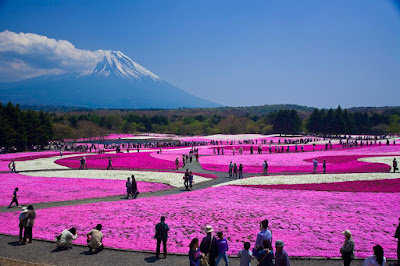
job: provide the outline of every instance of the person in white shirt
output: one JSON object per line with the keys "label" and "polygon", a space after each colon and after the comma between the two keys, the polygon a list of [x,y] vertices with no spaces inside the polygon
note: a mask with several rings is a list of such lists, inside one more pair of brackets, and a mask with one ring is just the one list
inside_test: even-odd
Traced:
{"label": "person in white shirt", "polygon": [[363,266],[385,266],[386,260],[387,259],[383,256],[384,254],[383,248],[379,245],[377,245],[373,247],[374,255],[370,256],[366,258],[363,264]]}
{"label": "person in white shirt", "polygon": [[78,236],[75,228],[72,228],[68,230],[67,229],[63,230],[61,234],[58,236],[56,238],[57,249],[59,250],[66,249],[70,248],[73,240],[76,240]]}

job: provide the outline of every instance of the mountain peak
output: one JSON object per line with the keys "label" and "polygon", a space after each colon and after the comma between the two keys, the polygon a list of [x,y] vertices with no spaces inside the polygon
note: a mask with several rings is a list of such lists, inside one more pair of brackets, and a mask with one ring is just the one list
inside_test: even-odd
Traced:
{"label": "mountain peak", "polygon": [[101,53],[103,53],[103,60],[98,63],[92,73],[92,75],[115,76],[130,80],[151,79],[155,81],[159,81],[161,79],[159,77],[148,70],[131,59],[120,51],[104,50],[100,50]]}

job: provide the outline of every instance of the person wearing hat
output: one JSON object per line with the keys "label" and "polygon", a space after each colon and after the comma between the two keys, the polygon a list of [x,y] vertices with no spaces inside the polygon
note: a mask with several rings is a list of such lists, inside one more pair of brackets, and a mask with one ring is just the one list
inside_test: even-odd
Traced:
{"label": "person wearing hat", "polygon": [[354,258],[354,245],[355,245],[353,240],[352,237],[350,230],[345,230],[343,233],[345,237],[345,240],[343,245],[340,250],[344,262],[344,266],[349,266],[351,262]]}
{"label": "person wearing hat", "polygon": [[165,217],[163,216],[162,215],[160,223],[158,223],[155,227],[156,231],[155,238],[157,239],[156,254],[156,258],[159,259],[160,251],[160,247],[162,241],[163,243],[163,254],[165,259],[167,256],[167,248],[166,243],[167,243],[169,227],[168,226],[165,222]]}
{"label": "person wearing hat", "polygon": [[207,260],[208,258],[208,262],[210,266],[215,266],[216,259],[218,256],[219,251],[217,241],[217,239],[212,235],[213,229],[211,225],[206,225],[205,230],[205,231],[207,235],[202,240],[200,246],[200,251],[204,254],[204,258]]}
{"label": "person wearing hat", "polygon": [[23,231],[26,226],[27,222],[27,215],[28,211],[27,207],[23,207],[20,215],[19,216],[19,240],[21,244],[23,240],[22,235],[23,237]]}
{"label": "person wearing hat", "polygon": [[26,214],[27,223],[26,223],[25,227],[23,243],[25,244],[27,239],[29,240],[29,243],[32,243],[32,235],[33,227],[35,223],[36,215],[36,213],[32,205],[29,205],[27,208],[28,212]]}
{"label": "person wearing hat", "polygon": [[290,266],[289,257],[286,251],[284,249],[283,251],[284,243],[282,240],[277,240],[275,243],[276,252],[275,253],[275,266]]}

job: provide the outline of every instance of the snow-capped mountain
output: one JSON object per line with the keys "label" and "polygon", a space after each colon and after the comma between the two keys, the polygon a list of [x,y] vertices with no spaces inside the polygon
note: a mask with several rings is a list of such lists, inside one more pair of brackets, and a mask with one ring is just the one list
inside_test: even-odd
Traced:
{"label": "snow-capped mountain", "polygon": [[98,63],[92,73],[94,75],[100,75],[109,76],[114,75],[122,78],[131,79],[129,80],[147,78],[152,79],[156,81],[160,81],[160,78],[142,66],[132,60],[120,51],[113,51],[108,50],[104,51],[99,51],[104,54],[104,60]]}
{"label": "snow-capped mountain", "polygon": [[91,73],[86,74],[78,73],[66,73],[55,75],[45,75],[17,82],[0,84],[0,102],[6,102],[10,101],[21,104],[78,106],[96,108],[128,108],[132,109],[155,108],[210,107],[216,107],[220,105],[194,96],[178,88],[163,80],[119,51],[110,51],[98,50],[104,56],[97,64]]}

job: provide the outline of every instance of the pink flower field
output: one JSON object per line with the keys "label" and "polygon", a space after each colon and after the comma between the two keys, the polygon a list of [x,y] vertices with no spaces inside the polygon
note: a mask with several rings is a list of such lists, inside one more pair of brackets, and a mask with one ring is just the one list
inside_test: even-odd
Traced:
{"label": "pink flower field", "polygon": [[267,159],[270,173],[293,172],[291,173],[313,172],[312,159],[319,159],[318,171],[322,171],[322,163],[325,158],[327,165],[327,172],[331,173],[370,172],[386,172],[390,171],[390,166],[382,163],[369,163],[357,161],[357,159],[367,157],[392,156],[400,156],[400,146],[369,146],[370,147],[309,152],[287,153],[258,154],[248,155],[250,154],[238,155],[221,155],[203,156],[199,157],[199,161],[204,169],[214,171],[227,171],[230,161],[235,162],[238,166],[241,162],[244,166],[244,172],[251,173],[262,172],[262,162]]}
{"label": "pink flower field", "polygon": [[[334,257],[340,256],[339,249],[344,239],[341,232],[347,229],[351,230],[356,244],[355,248],[357,257],[365,257],[371,254],[371,246],[378,244],[382,245],[388,258],[396,257],[396,243],[393,236],[398,220],[398,213],[392,211],[400,209],[400,193],[364,193],[286,190],[248,188],[233,186],[225,186],[160,197],[145,198],[124,202],[109,202],[63,207],[57,207],[37,210],[37,217],[34,229],[34,237],[51,240],[65,228],[76,227],[80,236],[76,242],[82,244],[86,242],[82,235],[99,223],[103,224],[104,245],[108,247],[139,250],[155,250],[154,227],[161,215],[166,215],[166,221],[170,228],[168,244],[170,253],[187,253],[190,240],[195,237],[202,238],[205,224],[211,224],[215,232],[223,231],[230,244],[229,254],[236,254],[243,246],[243,242],[248,241],[254,244],[260,221],[265,218],[269,219],[274,241],[281,238],[285,243],[285,248],[290,256],[311,256]],[[0,233],[18,235],[18,212],[0,214]]]}
{"label": "pink flower field", "polygon": [[[175,163],[172,161],[163,160],[151,157],[149,152],[144,152],[138,153],[133,152],[131,153],[105,154],[86,156],[87,164],[88,168],[93,169],[107,169],[109,157],[111,157],[113,167],[117,169],[151,169],[160,170],[175,169]],[[81,156],[76,156],[57,160],[56,163],[60,165],[72,168],[78,169],[80,166],[80,162]]]}
{"label": "pink flower field", "polygon": [[331,183],[324,183],[302,184],[288,184],[266,185],[243,185],[241,186],[266,189],[294,190],[305,190],[326,191],[349,192],[372,192],[395,193],[400,193],[400,179],[385,179],[383,180],[375,180],[351,181]]}
{"label": "pink flower field", "polygon": [[[0,206],[7,206],[11,201],[13,192],[15,187],[19,187],[18,198],[20,205],[25,205],[42,202],[50,202],[102,197],[118,195],[122,195],[126,193],[125,180],[90,179],[72,178],[54,178],[27,176],[11,173],[0,174]],[[138,190],[142,193],[169,189],[173,187],[164,184],[144,182],[138,181]]]}

